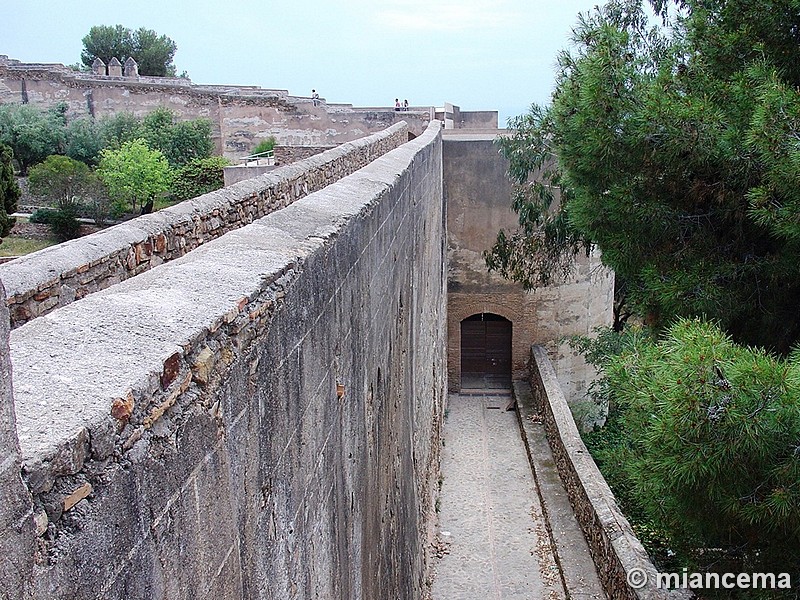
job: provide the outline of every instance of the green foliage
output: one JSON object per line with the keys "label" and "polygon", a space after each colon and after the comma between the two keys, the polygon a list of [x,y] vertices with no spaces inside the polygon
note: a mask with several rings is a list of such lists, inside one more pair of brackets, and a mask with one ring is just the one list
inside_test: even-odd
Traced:
{"label": "green foliage", "polygon": [[[569,268],[569,259],[593,244],[600,248],[604,261],[626,285],[627,300],[641,318],[658,329],[678,318],[707,315],[717,320],[736,340],[786,352],[800,337],[800,261],[795,260],[800,248],[800,152],[795,141],[800,133],[800,47],[797,43],[800,15],[793,0],[770,1],[769,9],[741,0],[727,2],[687,0],[667,14],[668,1],[654,2],[671,28],[653,28],[638,1],[613,0],[580,21],[574,33],[575,52],[561,53],[551,107],[533,107],[530,113],[509,122],[514,134],[499,142],[517,186],[515,205],[522,225],[517,233],[503,233],[487,258],[488,266],[531,287],[548,283]],[[531,176],[541,173],[541,184],[532,184]]]}
{"label": "green foliage", "polygon": [[142,137],[142,129],[141,120],[132,113],[128,112],[121,112],[109,117],[105,117],[100,120],[98,124],[104,144],[103,149],[107,149],[116,150],[126,143]]}
{"label": "green foliage", "polygon": [[151,150],[142,139],[124,143],[118,150],[104,150],[101,154],[101,160],[97,172],[107,189],[110,197],[116,203],[117,209],[130,209],[136,212],[138,204],[142,206],[165,193],[169,187],[172,177],[170,166],[163,154],[157,150]]}
{"label": "green foliage", "polygon": [[38,208],[33,212],[29,218],[29,222],[37,224],[49,224],[52,220],[53,216],[56,212],[56,209],[48,208]]}
{"label": "green foliage", "polygon": [[274,136],[269,136],[269,137],[259,142],[251,151],[251,155],[254,155],[272,151],[277,141]]}
{"label": "green foliage", "polygon": [[65,141],[65,129],[64,108],[60,106],[44,111],[28,105],[1,105],[0,110],[0,143],[4,143],[12,148],[15,158],[19,164],[22,175],[26,175],[28,168],[32,165],[42,161],[47,156],[61,152]]}
{"label": "green foliage", "polygon": [[763,351],[737,345],[715,325],[695,320],[681,320],[668,329],[660,342],[633,332],[619,338],[615,354],[608,353],[600,362],[615,402],[605,439],[592,440],[605,474],[624,501],[666,533],[677,547],[690,554],[692,548],[738,549],[738,558],[750,566],[800,566],[800,445],[800,352],[780,360]]}
{"label": "green foliage", "polygon": [[15,178],[12,164],[13,152],[9,146],[0,143],[0,238],[5,237],[12,230],[16,218],[8,216],[17,211],[17,204],[20,194],[20,190]]}
{"label": "green foliage", "polygon": [[67,203],[62,205],[50,215],[49,220],[50,229],[59,242],[63,242],[80,236],[80,223],[77,219],[78,215],[78,208],[76,204],[72,203]]}
{"label": "green foliage", "polygon": [[164,35],[159,36],[155,31],[144,28],[140,28],[134,31],[121,25],[114,26],[93,26],[82,41],[84,46],[81,56],[82,63],[90,68],[96,57],[108,64],[113,57],[124,63],[129,56],[136,60],[141,75],[156,76],[175,76],[175,68],[172,62],[177,47],[174,41]]}
{"label": "green foliage", "polygon": [[146,142],[150,148],[160,150],[173,167],[180,167],[195,159],[210,158],[213,147],[211,139],[211,123],[206,119],[198,119],[187,121],[177,121],[176,115],[167,108],[160,107],[149,113],[141,122],[141,136]]}
{"label": "green foliage", "polygon": [[224,187],[224,168],[232,163],[223,157],[211,157],[194,159],[176,171],[171,189],[171,196],[173,200],[181,201],[193,198]]}
{"label": "green foliage", "polygon": [[99,154],[106,144],[103,129],[98,121],[91,118],[82,118],[71,121],[67,126],[66,131],[65,155],[93,167],[99,162]]}
{"label": "green foliage", "polygon": [[59,155],[53,155],[48,157],[41,163],[31,168],[29,172],[28,183],[31,193],[44,198],[56,205],[62,206],[71,204],[75,198],[80,198],[96,190],[98,183],[94,175],[86,164],[68,157]]}

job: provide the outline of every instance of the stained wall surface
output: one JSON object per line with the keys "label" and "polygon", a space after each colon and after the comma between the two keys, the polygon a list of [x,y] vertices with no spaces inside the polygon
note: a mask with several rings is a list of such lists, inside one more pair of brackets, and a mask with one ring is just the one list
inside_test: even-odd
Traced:
{"label": "stained wall surface", "polygon": [[28,592],[31,598],[237,598],[419,599],[427,584],[428,524],[432,515],[445,387],[445,248],[440,130],[435,123],[424,134],[344,179],[181,257],[22,325],[10,334],[17,427],[24,477],[42,530],[35,555],[21,555],[33,570]]}
{"label": "stained wall surface", "polygon": [[443,144],[444,189],[447,207],[448,249],[448,381],[451,392],[460,390],[461,366],[461,320],[481,312],[497,314],[512,322],[512,369],[514,378],[526,378],[530,346],[534,343],[547,347],[567,398],[575,406],[583,402],[586,389],[595,372],[561,340],[564,336],[590,334],[594,328],[612,322],[613,274],[601,265],[598,254],[579,260],[571,277],[561,284],[526,293],[520,285],[488,272],[482,253],[494,245],[498,230],[514,231],[517,226],[517,216],[511,208],[511,183],[507,176],[508,164],[494,143],[497,133],[446,131]]}

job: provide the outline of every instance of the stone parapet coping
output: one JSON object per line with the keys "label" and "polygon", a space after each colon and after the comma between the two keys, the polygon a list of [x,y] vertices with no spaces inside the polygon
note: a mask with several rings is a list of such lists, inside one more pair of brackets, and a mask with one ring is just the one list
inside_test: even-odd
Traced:
{"label": "stone parapet coping", "polygon": [[155,213],[139,217],[88,236],[44,249],[0,266],[0,277],[5,285],[12,328],[16,327],[60,307],[181,256],[209,241],[269,214],[356,171],[387,152],[405,143],[408,138],[408,125],[400,122],[383,131],[342,145],[263,175],[181,203]]}
{"label": "stone parapet coping", "polygon": [[[615,600],[687,600],[695,596],[688,590],[663,590],[656,586],[656,569],[616,502],[613,494],[582,440],[545,348],[534,345],[531,350],[530,380],[535,406],[540,411],[559,472],[578,520],[582,528],[606,593]],[[647,585],[639,589],[633,588],[628,582],[628,575],[636,570],[647,574]]]}
{"label": "stone parapet coping", "polygon": [[87,491],[84,465],[91,463],[95,470],[124,460],[141,438],[161,426],[166,411],[195,402],[210,381],[218,381],[236,357],[265,328],[282,304],[287,288],[303,274],[304,264],[313,256],[325,256],[337,237],[355,220],[370,215],[381,198],[411,166],[417,155],[439,139],[439,123],[432,123],[422,135],[343,180],[211,242],[196,251],[12,330],[10,341],[18,435],[26,481],[34,498],[69,485],[71,489]]}

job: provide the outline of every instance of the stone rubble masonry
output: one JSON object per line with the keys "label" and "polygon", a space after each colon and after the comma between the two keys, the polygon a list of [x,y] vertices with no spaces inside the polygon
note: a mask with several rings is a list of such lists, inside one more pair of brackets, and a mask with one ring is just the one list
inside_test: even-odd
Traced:
{"label": "stone rubble masonry", "polygon": [[[430,541],[445,396],[446,268],[440,125],[434,122],[425,133],[337,182],[187,254],[16,328],[10,338],[17,422],[24,477],[33,499],[38,544],[26,599],[248,599],[252,598],[421,599],[429,586]],[[29,565],[31,548],[22,545],[9,555]]]}
{"label": "stone rubble masonry", "polygon": [[85,237],[44,249],[0,266],[0,277],[6,288],[12,328],[146,271],[165,262],[181,256],[207,242],[277,210],[354,172],[378,157],[406,142],[408,135],[406,123],[399,123],[382,132],[348,143],[269,173],[132,220]]}
{"label": "stone rubble masonry", "polygon": [[277,145],[274,148],[274,160],[277,165],[285,165],[293,163],[318,154],[330,149],[330,146],[299,146]]}
{"label": "stone rubble masonry", "polygon": [[[577,518],[582,528],[606,593],[614,600],[687,600],[695,597],[689,590],[664,590],[656,587],[656,569],[619,507],[611,491],[583,442],[545,349],[534,345],[531,349],[530,379],[535,409],[541,414],[558,470]],[[627,576],[633,569],[641,569],[647,574],[648,585],[636,590],[628,584]]]}
{"label": "stone rubble masonry", "polygon": [[[12,375],[9,348],[9,331],[7,310],[4,302],[0,302],[0,532],[0,600],[22,599],[25,582],[29,580],[33,569],[34,541],[32,499],[21,477],[20,449],[16,429],[16,420],[12,386]],[[0,282],[0,300],[6,296]]]}
{"label": "stone rubble masonry", "polygon": [[[339,145],[382,130],[403,120],[409,124],[409,130],[416,135],[421,134],[433,117],[433,109],[397,112],[391,107],[354,107],[349,104],[322,103],[315,107],[310,97],[290,96],[286,90],[260,88],[255,86],[217,85],[195,84],[187,78],[153,77],[142,76],[126,78],[76,72],[61,64],[25,63],[0,55],[0,103],[24,103],[45,108],[65,102],[69,118],[91,117],[100,118],[126,112],[142,117],[159,107],[169,108],[182,120],[205,118],[211,122],[212,138],[218,153],[234,160],[249,155],[260,139],[275,136],[279,144],[301,146]],[[122,75],[120,65],[114,72]]]}

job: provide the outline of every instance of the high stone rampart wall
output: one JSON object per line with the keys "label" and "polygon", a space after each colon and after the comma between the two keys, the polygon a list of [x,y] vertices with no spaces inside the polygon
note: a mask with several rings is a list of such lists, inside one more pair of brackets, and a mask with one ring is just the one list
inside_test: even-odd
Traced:
{"label": "high stone rampart wall", "polygon": [[426,524],[432,512],[445,386],[445,258],[440,131],[436,123],[421,136],[332,185],[181,257],[17,328],[11,334],[17,426],[26,482],[33,496],[40,535],[28,589],[30,598],[331,598],[420,599],[426,584]]}
{"label": "high stone rampart wall", "polygon": [[165,262],[181,256],[206,242],[273,212],[356,171],[378,157],[406,142],[408,135],[405,123],[399,123],[383,131],[346,144],[256,178],[199,197],[149,215],[145,215],[86,237],[47,248],[0,266],[0,278],[5,284],[12,328]]}
{"label": "high stone rampart wall", "polygon": [[385,129],[401,121],[408,123],[410,131],[416,135],[421,134],[432,119],[431,110],[396,112],[392,107],[359,109],[349,105],[314,105],[311,98],[293,97],[284,90],[271,90],[248,86],[196,85],[184,78],[139,77],[134,78],[98,76],[76,72],[60,64],[21,63],[0,56],[0,103],[25,103],[46,108],[64,102],[70,117],[92,116],[99,118],[127,111],[141,118],[159,107],[166,107],[174,111],[181,120],[205,118],[210,120],[217,153],[233,159],[244,157],[263,139],[275,137],[280,144],[306,146],[338,145]]}

